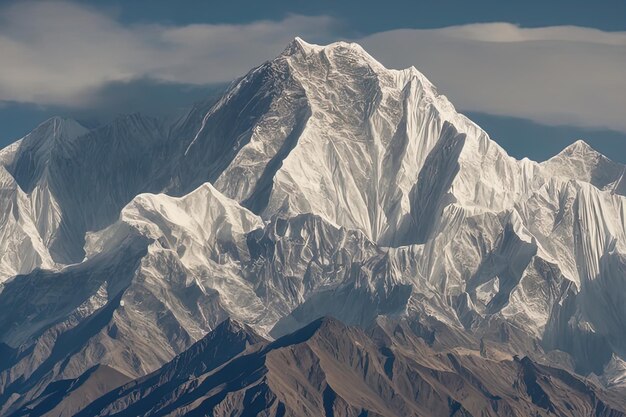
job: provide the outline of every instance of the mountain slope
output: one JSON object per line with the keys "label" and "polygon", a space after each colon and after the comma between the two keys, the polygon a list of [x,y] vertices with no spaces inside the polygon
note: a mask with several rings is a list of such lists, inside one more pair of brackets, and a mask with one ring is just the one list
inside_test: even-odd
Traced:
{"label": "mountain slope", "polygon": [[33,400],[11,415],[18,416],[59,416],[72,416],[92,402],[108,392],[130,381],[127,376],[110,367],[99,365],[89,370],[79,377],[72,380],[61,380],[49,385],[40,398]]}
{"label": "mountain slope", "polygon": [[[40,396],[50,381],[76,378],[96,364],[108,365],[134,377],[156,369],[202,336],[230,314],[252,321],[248,314],[258,314],[259,304],[250,304],[246,309],[233,303],[225,291],[218,292],[210,286],[214,280],[233,292],[243,302],[242,284],[233,286],[228,280],[229,270],[213,277],[210,271],[221,270],[219,249],[225,248],[221,262],[228,265],[228,251],[236,254],[238,246],[246,245],[244,233],[261,224],[254,215],[221,195],[208,184],[181,199],[164,196],[140,195],[124,209],[120,221],[97,235],[89,236],[86,261],[54,272],[40,270],[7,282],[0,298],[4,313],[0,317],[1,341],[10,347],[10,353],[3,364],[0,377],[3,382],[1,396],[2,402],[12,402],[11,398],[19,394],[19,402],[13,407]],[[183,213],[190,206],[188,222],[172,228],[167,216]],[[213,260],[199,266],[193,261],[208,255]],[[138,213],[152,217],[154,222],[135,220]],[[214,252],[202,246],[210,242]],[[207,225],[213,228],[198,229],[198,225]]]}
{"label": "mountain slope", "polygon": [[192,376],[198,376],[212,371],[253,346],[267,342],[248,327],[228,318],[205,337],[158,370],[133,382],[111,391],[84,409],[79,415],[96,415],[98,407],[104,407],[102,413],[113,414],[121,412],[138,415],[153,409],[160,400],[171,392],[178,390],[180,386],[186,385]]}
{"label": "mountain slope", "polygon": [[[79,415],[90,416],[119,415],[213,415],[217,416],[270,415],[284,416],[321,415],[349,416],[366,415],[384,416],[439,415],[465,416],[474,415],[497,416],[557,415],[572,416],[582,415],[613,416],[625,415],[616,400],[596,386],[566,372],[539,365],[527,358],[498,361],[484,358],[474,351],[453,351],[436,354],[407,331],[399,342],[382,327],[374,327],[374,339],[359,329],[347,327],[333,319],[322,319],[271,343],[259,342],[217,366],[209,366],[199,373],[184,368],[190,356],[205,357],[206,351],[195,347],[177,358],[158,372],[113,391],[85,408]],[[218,346],[224,344],[211,333],[205,346]],[[418,343],[406,345],[409,340]],[[191,377],[179,378],[180,374]]]}

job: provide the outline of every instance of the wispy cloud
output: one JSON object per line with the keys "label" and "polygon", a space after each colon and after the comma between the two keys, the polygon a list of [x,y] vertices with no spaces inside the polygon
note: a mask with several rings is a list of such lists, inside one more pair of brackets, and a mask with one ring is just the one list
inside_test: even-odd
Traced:
{"label": "wispy cloud", "polygon": [[294,36],[301,34],[306,37],[321,38],[319,34],[331,34],[335,21],[328,17],[290,16],[280,21],[261,21],[238,25],[197,24],[178,27],[146,24],[125,26],[101,11],[66,1],[20,1],[0,10],[0,56],[2,60],[0,75],[0,101],[35,102],[41,104],[59,104],[73,106],[84,106],[96,98],[92,95],[104,84],[143,78],[189,84],[202,84],[228,81],[246,72],[252,67],[278,54]]}
{"label": "wispy cloud", "polygon": [[[293,15],[279,21],[261,21],[238,25],[201,24],[178,26],[147,24],[126,25],[105,12],[67,1],[20,1],[0,9],[0,101],[8,101],[80,107],[94,105],[105,85],[140,79],[197,85],[228,81],[244,73],[252,67],[278,54],[296,34],[313,42],[326,42],[336,37],[340,22],[325,16],[312,17]],[[626,33],[610,32],[578,27],[552,27],[528,29],[505,23],[490,23],[424,30],[405,29],[378,33],[356,40],[388,67],[400,68],[414,65],[424,73],[461,109],[527,118],[542,123],[600,127],[626,131]]]}
{"label": "wispy cloud", "polygon": [[522,28],[506,23],[468,25],[430,30],[397,30],[375,34],[360,40],[364,47],[388,66],[403,67],[414,65],[428,76],[459,108],[495,114],[522,117],[542,123],[597,127],[626,131],[626,32],[605,32],[594,29],[575,27]]}

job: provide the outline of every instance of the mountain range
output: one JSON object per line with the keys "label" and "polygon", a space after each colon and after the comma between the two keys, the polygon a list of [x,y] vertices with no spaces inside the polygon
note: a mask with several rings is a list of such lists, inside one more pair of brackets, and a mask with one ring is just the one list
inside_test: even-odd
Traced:
{"label": "mountain range", "polygon": [[92,130],[70,119],[52,118],[0,153],[0,415],[201,415],[332,416],[625,415],[626,403],[626,169],[578,140],[548,161],[515,160],[480,128],[459,112],[418,69],[390,70],[356,44],[341,42],[319,47],[297,38],[278,56],[233,82],[220,98],[199,103],[172,124],[134,113]]}

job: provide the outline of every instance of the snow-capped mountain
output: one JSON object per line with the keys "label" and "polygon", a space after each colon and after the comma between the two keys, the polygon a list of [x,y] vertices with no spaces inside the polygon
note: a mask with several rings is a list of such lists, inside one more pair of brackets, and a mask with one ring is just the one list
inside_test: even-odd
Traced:
{"label": "snow-capped mountain", "polygon": [[0,151],[0,281],[0,354],[0,403],[3,411],[16,410],[39,397],[53,380],[78,378],[96,365],[110,367],[133,379],[154,371],[230,317],[250,326],[264,338],[278,338],[329,314],[348,324],[369,327],[381,316],[410,319],[414,331],[436,349],[459,347],[480,350],[479,344],[493,343],[503,355],[521,354],[600,378],[608,386],[624,380],[626,337],[626,169],[579,141],[544,163],[511,158],[483,130],[461,114],[417,69],[388,70],[357,45],[341,42],[322,47],[295,39],[281,55],[234,81],[218,101],[201,103],[171,126],[139,115],[124,116],[91,132],[71,120],[50,119],[16,144]]}

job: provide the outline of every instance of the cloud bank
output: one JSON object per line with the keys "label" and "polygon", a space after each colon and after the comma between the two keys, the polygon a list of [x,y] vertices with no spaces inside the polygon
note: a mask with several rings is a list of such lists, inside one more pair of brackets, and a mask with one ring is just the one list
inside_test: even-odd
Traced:
{"label": "cloud bank", "polygon": [[378,33],[360,40],[364,47],[388,66],[399,68],[414,65],[428,76],[458,108],[498,115],[522,117],[541,123],[607,128],[626,132],[626,32],[605,32],[594,29],[575,27],[522,28],[506,23],[469,25],[430,30],[400,30]]}
{"label": "cloud bank", "polygon": [[[149,24],[124,25],[113,15],[75,3],[62,1],[20,1],[0,9],[0,101],[76,107],[87,107],[97,102],[104,85],[148,79],[171,84],[200,85],[229,81],[279,53],[296,34],[311,42],[326,42],[337,39],[342,24],[330,17],[292,15],[280,21],[261,21],[238,25],[198,24],[181,26]],[[459,109],[495,114],[521,117],[542,123],[607,128],[626,132],[626,32],[610,32],[578,27],[521,28],[507,23],[490,23],[424,30],[405,29],[378,33],[355,40],[388,67],[402,68],[414,65],[435,83]]]}
{"label": "cloud bank", "polygon": [[100,11],[66,1],[21,1],[0,9],[0,56],[2,60],[0,75],[0,101],[8,101],[75,106],[89,105],[94,93],[106,83],[131,81],[135,79],[151,79],[170,83],[205,84],[229,81],[279,53],[298,33],[311,38],[320,33],[331,33],[334,21],[327,17],[290,16],[281,21],[260,21],[242,25],[225,25],[199,24],[183,26],[168,26],[149,24],[123,26],[111,16]]}

